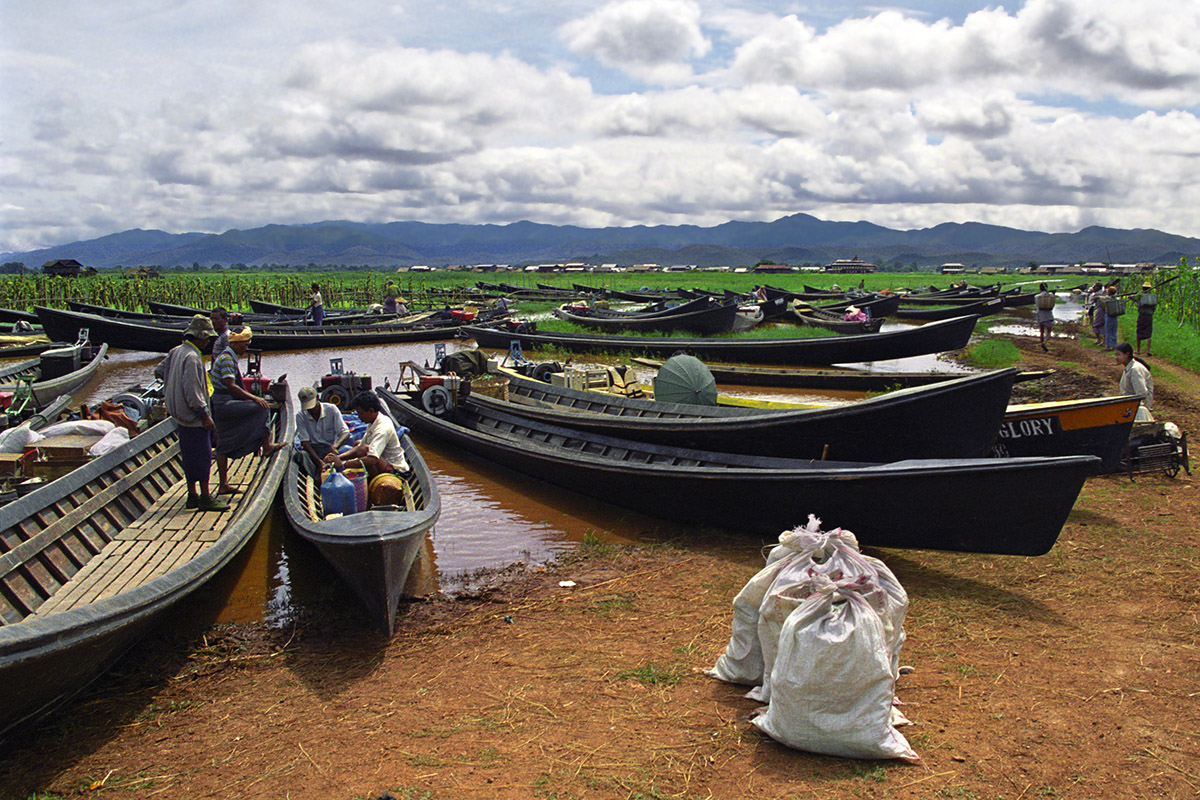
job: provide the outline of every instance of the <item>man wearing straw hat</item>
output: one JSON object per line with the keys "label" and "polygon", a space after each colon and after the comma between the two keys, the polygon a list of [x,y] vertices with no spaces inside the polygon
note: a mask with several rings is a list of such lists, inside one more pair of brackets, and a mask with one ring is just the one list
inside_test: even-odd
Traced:
{"label": "man wearing straw hat", "polygon": [[209,475],[212,461],[211,432],[216,428],[209,409],[210,384],[203,364],[202,354],[215,334],[211,321],[203,315],[194,315],[184,333],[184,342],[170,351],[167,356],[155,369],[155,376],[164,382],[164,406],[176,423],[182,465],[187,485],[186,508],[220,512],[228,509],[228,504],[212,496],[209,491]]}

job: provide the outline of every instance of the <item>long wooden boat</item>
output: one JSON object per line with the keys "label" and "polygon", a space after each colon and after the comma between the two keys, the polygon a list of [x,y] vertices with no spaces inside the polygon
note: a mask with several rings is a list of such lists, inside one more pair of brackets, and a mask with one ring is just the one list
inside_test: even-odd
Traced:
{"label": "long wooden boat", "polygon": [[1050,456],[1086,454],[1098,457],[1097,471],[1106,473],[1120,471],[1122,456],[1131,433],[1140,399],[1137,395],[1107,397],[1011,405],[1006,411],[993,452],[998,456]]}
{"label": "long wooden boat", "polygon": [[705,298],[691,301],[676,309],[669,309],[641,314],[616,312],[606,312],[601,309],[574,310],[567,305],[553,310],[554,316],[580,326],[608,331],[685,331],[702,335],[728,332],[733,328],[738,311],[738,303],[722,303]]}
{"label": "long wooden boat", "polygon": [[508,350],[511,342],[518,341],[524,350],[553,347],[575,352],[594,353],[622,351],[666,358],[681,351],[705,360],[762,364],[823,365],[895,359],[959,349],[967,344],[979,316],[970,315],[902,330],[869,334],[807,338],[691,338],[623,336],[592,334],[539,332],[527,325],[512,328],[508,325],[479,326],[467,325],[461,329],[463,335],[474,338],[480,347]]}
{"label": "long wooden boat", "polygon": [[46,336],[39,334],[34,335],[18,334],[0,334],[0,358],[24,358],[36,355],[59,346],[59,343],[51,342]]}
{"label": "long wooden boat", "polygon": [[[263,522],[287,468],[288,447],[265,459],[250,456],[234,462],[230,479],[242,485],[243,492],[232,497],[230,511],[219,513],[185,509],[186,494],[174,420],[167,420],[112,451],[0,509],[0,686],[0,733],[22,725],[76,694],[106,670],[171,608],[179,603],[233,559]],[[276,440],[290,441],[295,432],[291,396],[274,416]]]}
{"label": "long wooden boat", "polygon": [[407,578],[427,533],[438,519],[441,508],[440,494],[425,462],[409,437],[405,434],[401,439],[407,461],[413,471],[412,477],[404,480],[404,506],[375,507],[360,513],[328,520],[323,518],[319,484],[299,465],[304,453],[297,453],[290,461],[283,495],[288,521],[299,535],[314,544],[343,580],[363,602],[375,624],[390,637],[394,631],[398,604]]}
{"label": "long wooden boat", "polygon": [[[914,372],[878,371],[850,368],[773,368],[713,363],[705,364],[718,384],[786,388],[823,389],[868,392],[891,391],[895,389],[922,386],[962,377],[968,373],[924,371]],[[1018,372],[1016,383],[1039,379],[1051,374],[1052,370]],[[636,357],[631,361],[642,366],[657,369],[664,363],[658,360]]]}
{"label": "long wooden boat", "polygon": [[771,538],[804,522],[810,514],[853,531],[863,545],[1038,556],[1051,549],[1093,464],[1094,457],[924,460],[916,459],[884,464],[770,458],[667,447],[578,431],[500,412],[469,396],[458,405],[451,421],[423,411],[420,401],[379,392],[394,415],[420,434],[436,437],[457,448],[550,483],[648,514],[677,522],[746,531]]}
{"label": "long wooden boat", "polygon": [[764,456],[851,461],[893,461],[908,458],[963,458],[984,456],[990,451],[1005,413],[1017,370],[1007,369],[975,374],[927,386],[897,391],[836,407],[772,409],[723,406],[698,406],[631,398],[600,392],[569,389],[514,375],[509,376],[508,402],[480,396],[480,403],[497,404],[501,411],[583,431],[665,445]]}
{"label": "long wooden boat", "polygon": [[[294,350],[313,348],[444,340],[455,336],[458,325],[417,327],[407,324],[390,325],[267,327],[255,327],[254,348],[265,351]],[[104,342],[116,348],[157,352],[167,352],[181,341],[183,325],[177,320],[170,324],[131,320],[113,319],[90,314],[38,307],[37,311],[44,327],[52,338],[73,340],[81,328],[88,328],[93,341]]]}
{"label": "long wooden boat", "polygon": [[815,307],[832,312],[843,312],[852,305],[862,310],[869,312],[872,318],[882,318],[893,315],[899,307],[900,299],[897,295],[877,294],[817,304]]}
{"label": "long wooden boat", "polygon": [[915,307],[908,306],[902,301],[893,315],[900,319],[923,321],[933,321],[955,317],[965,313],[986,316],[997,313],[1005,307],[1004,298],[994,297],[962,305],[949,305],[940,307],[919,305]]}
{"label": "long wooden boat", "polygon": [[847,321],[842,313],[829,311],[813,306],[800,305],[792,307],[792,315],[800,324],[812,327],[819,327],[844,334],[854,334],[877,333],[882,326],[884,318],[871,318],[859,321]]}
{"label": "long wooden boat", "polygon": [[72,359],[77,363],[82,353],[94,349],[85,343],[77,343],[73,345],[62,345],[44,352],[36,358],[5,367],[0,368],[0,391],[19,391],[22,383],[29,382],[35,403],[39,408],[47,405],[60,396],[68,395],[88,382],[97,372],[108,351],[108,344],[103,344],[96,348],[91,359],[77,368],[63,374],[47,375],[47,369],[50,357]]}
{"label": "long wooden boat", "polygon": [[38,319],[35,313],[19,309],[0,308],[0,322],[6,323],[27,322],[37,325]]}

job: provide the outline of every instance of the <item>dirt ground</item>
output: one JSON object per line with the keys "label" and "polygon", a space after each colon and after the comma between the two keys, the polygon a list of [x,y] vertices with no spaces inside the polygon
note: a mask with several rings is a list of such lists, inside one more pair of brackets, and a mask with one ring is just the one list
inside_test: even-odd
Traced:
{"label": "dirt ground", "polygon": [[[869,550],[891,567],[911,597],[902,662],[913,667],[896,688],[914,725],[902,730],[922,759],[918,765],[821,757],[781,747],[750,725],[746,690],[704,676],[729,641],[732,597],[764,563],[758,542],[705,531],[682,541],[623,548],[593,543],[551,568],[502,570],[490,587],[467,597],[406,603],[398,635],[388,642],[365,628],[353,607],[278,633],[256,626],[221,626],[194,637],[163,632],[142,645],[105,680],[41,726],[9,743],[0,762],[0,797],[395,798],[1180,798],[1200,796],[1200,505],[1195,478],[1182,474],[1090,478],[1052,553],[1032,559],[894,550]],[[1119,371],[1111,355],[1071,340],[1055,340],[1046,355],[1033,339],[1019,339],[1023,368],[1056,368],[1054,378],[1018,388],[1027,400],[1115,393]],[[1196,375],[1156,364],[1156,413],[1187,431],[1200,431],[1200,383]]]}

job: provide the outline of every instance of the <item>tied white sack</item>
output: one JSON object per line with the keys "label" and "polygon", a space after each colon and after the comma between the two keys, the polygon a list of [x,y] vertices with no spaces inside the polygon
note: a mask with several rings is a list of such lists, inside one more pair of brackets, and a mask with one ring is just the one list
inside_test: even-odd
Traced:
{"label": "tied white sack", "polygon": [[128,430],[123,427],[115,427],[107,433],[88,450],[90,456],[97,457],[104,455],[116,449],[129,441],[130,438]]}
{"label": "tied white sack", "polygon": [[49,425],[41,430],[42,436],[49,437],[67,435],[97,435],[104,436],[117,426],[108,420],[69,420]]}
{"label": "tied white sack", "polygon": [[891,724],[895,679],[887,647],[883,621],[867,599],[854,588],[829,584],[805,600],[788,616],[780,633],[778,653],[771,672],[772,700],[766,711],[751,722],[776,741],[800,750],[834,756],[869,759],[902,759],[916,764],[920,758]]}
{"label": "tied white sack", "polygon": [[723,681],[753,686],[761,684],[764,679],[764,663],[758,628],[760,606],[768,595],[781,571],[797,562],[811,563],[812,559],[832,550],[834,541],[856,549],[857,541],[850,532],[838,530],[827,533],[820,531],[821,521],[810,513],[808,523],[780,535],[779,543],[770,550],[765,567],[749,580],[733,601],[732,635],[726,650],[707,674]]}
{"label": "tied white sack", "polygon": [[21,453],[26,451],[29,447],[45,438],[41,433],[33,430],[26,424],[0,432],[0,452],[7,453]]}

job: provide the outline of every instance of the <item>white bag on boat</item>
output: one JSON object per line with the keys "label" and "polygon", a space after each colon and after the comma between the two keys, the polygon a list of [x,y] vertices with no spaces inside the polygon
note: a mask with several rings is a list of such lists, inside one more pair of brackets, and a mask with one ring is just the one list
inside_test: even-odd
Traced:
{"label": "white bag on boat", "polygon": [[24,425],[3,431],[0,435],[0,452],[7,453],[21,453],[26,451],[30,446],[45,438],[42,434]]}
{"label": "white bag on boat", "polygon": [[771,672],[772,699],[767,711],[752,720],[753,724],[784,745],[811,752],[852,758],[920,760],[902,735],[891,726],[895,677],[881,619],[868,601],[855,589],[829,585],[802,602],[787,618],[780,633],[778,654]]}
{"label": "white bag on boat", "polygon": [[115,424],[107,420],[72,420],[56,423],[43,428],[41,432],[44,436],[49,437],[67,435],[105,435],[114,428]]}
{"label": "white bag on boat", "polygon": [[123,427],[114,426],[114,429],[107,433],[88,450],[89,454],[94,457],[98,457],[106,454],[116,449],[130,440],[129,431]]}
{"label": "white bag on boat", "polygon": [[761,684],[764,679],[764,664],[759,635],[759,607],[770,592],[781,570],[799,561],[811,562],[814,555],[826,552],[836,542],[857,548],[857,542],[851,533],[839,530],[827,533],[820,531],[820,520],[810,514],[808,524],[782,533],[778,544],[769,551],[766,567],[749,580],[733,601],[732,635],[726,650],[707,674],[724,681],[754,686]]}

